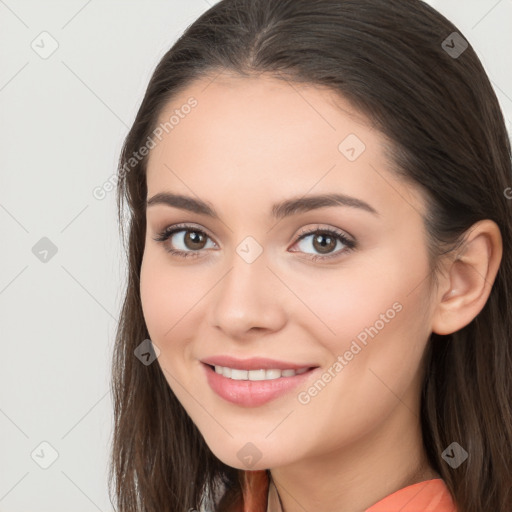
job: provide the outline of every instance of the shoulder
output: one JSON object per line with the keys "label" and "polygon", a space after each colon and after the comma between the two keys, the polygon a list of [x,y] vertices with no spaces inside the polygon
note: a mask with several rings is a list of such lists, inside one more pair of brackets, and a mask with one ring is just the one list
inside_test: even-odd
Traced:
{"label": "shoulder", "polygon": [[451,494],[444,481],[440,478],[436,478],[411,485],[401,489],[389,495],[365,511],[366,512],[392,512],[396,511],[405,512],[458,512],[452,498]]}

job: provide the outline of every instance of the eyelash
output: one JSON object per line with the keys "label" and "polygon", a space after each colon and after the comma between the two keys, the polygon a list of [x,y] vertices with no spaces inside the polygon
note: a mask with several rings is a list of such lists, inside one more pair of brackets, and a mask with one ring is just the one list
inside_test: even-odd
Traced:
{"label": "eyelash", "polygon": [[[321,260],[325,261],[334,258],[339,257],[341,253],[346,253],[356,249],[356,243],[345,236],[344,233],[333,228],[318,228],[301,233],[293,245],[297,243],[308,236],[316,234],[324,234],[332,237],[342,242],[345,248],[335,252],[326,256],[318,255],[308,255],[307,258],[314,261]],[[209,238],[208,234],[202,230],[188,224],[177,224],[162,231],[158,236],[153,238],[156,242],[165,243],[173,234],[183,231],[190,231],[202,234]],[[184,258],[193,257],[198,257],[200,250],[194,251],[183,251],[169,248],[165,250],[175,256]]]}

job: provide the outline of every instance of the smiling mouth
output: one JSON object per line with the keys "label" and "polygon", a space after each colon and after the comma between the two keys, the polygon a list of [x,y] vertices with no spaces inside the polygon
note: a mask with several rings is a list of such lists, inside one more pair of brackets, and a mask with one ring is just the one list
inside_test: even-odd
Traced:
{"label": "smiling mouth", "polygon": [[258,369],[245,369],[225,367],[202,362],[202,367],[205,372],[206,381],[210,387],[218,396],[226,401],[241,407],[256,407],[261,406],[273,400],[292,392],[297,386],[304,385],[318,372],[320,367],[316,366],[308,366],[282,369],[270,368],[258,368],[256,362],[251,363]]}
{"label": "smiling mouth", "polygon": [[295,377],[296,375],[300,375],[315,367],[306,367],[295,370],[293,369],[264,369],[246,370],[207,364],[214,372],[231,380],[246,381],[266,381],[289,377]]}

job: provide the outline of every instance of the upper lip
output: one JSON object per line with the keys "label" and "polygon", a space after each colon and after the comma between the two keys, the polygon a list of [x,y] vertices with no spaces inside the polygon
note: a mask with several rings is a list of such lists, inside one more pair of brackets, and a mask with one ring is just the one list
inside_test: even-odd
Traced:
{"label": "upper lip", "polygon": [[296,370],[304,368],[315,367],[319,365],[304,363],[305,364],[282,361],[261,357],[255,357],[247,359],[239,359],[226,355],[219,355],[206,358],[200,361],[209,365],[226,367],[243,370],[272,369],[292,369]]}

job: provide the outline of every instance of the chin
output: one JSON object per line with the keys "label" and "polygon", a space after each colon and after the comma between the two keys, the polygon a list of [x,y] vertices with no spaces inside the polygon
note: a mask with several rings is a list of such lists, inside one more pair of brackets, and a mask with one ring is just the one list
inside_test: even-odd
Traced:
{"label": "chin", "polygon": [[237,469],[255,471],[268,469],[272,467],[276,467],[293,462],[285,459],[284,454],[275,453],[269,453],[270,448],[267,446],[263,447],[262,443],[242,442],[238,442],[228,447],[225,443],[222,447],[210,446],[212,452],[220,461],[229,466]]}

